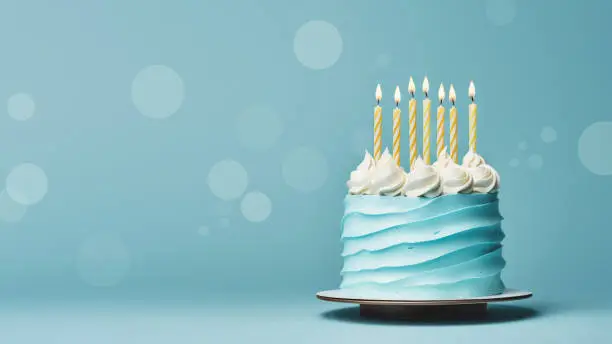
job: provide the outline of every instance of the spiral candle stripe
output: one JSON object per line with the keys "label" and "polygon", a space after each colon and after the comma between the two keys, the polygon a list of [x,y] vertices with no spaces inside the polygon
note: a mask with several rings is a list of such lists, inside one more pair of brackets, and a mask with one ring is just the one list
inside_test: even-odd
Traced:
{"label": "spiral candle stripe", "polygon": [[374,158],[378,160],[382,154],[382,110],[380,106],[376,106],[374,114]]}
{"label": "spiral candle stripe", "polygon": [[423,124],[423,159],[426,164],[430,164],[431,160],[430,155],[430,139],[431,135],[430,130],[430,124],[431,120],[430,117],[431,107],[431,103],[430,99],[425,99],[423,102],[424,111]]}
{"label": "spiral candle stripe", "polygon": [[457,135],[457,111],[455,106],[453,106],[450,111],[450,151],[451,159],[456,163],[458,162],[458,158]]}
{"label": "spiral candle stripe", "polygon": [[416,160],[417,156],[417,147],[416,126],[417,128],[416,121],[416,100],[411,98],[409,105],[409,122],[410,158],[410,169],[412,169]]}
{"label": "spiral candle stripe", "polygon": [[445,150],[445,120],[444,116],[445,112],[445,108],[440,104],[437,111],[437,140],[436,145],[437,149],[437,153],[436,157],[439,157]]}
{"label": "spiral candle stripe", "polygon": [[400,152],[401,124],[401,112],[399,108],[395,108],[393,115],[393,157],[399,167],[401,164]]}
{"label": "spiral candle stripe", "polygon": [[475,152],[476,152],[477,129],[477,105],[473,103],[469,105],[469,147],[470,151]]}

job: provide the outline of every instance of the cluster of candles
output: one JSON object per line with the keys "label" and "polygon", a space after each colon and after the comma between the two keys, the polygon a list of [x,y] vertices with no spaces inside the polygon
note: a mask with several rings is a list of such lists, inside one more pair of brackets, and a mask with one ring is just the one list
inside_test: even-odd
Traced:
{"label": "cluster of candles", "polygon": [[[426,76],[421,87],[425,96],[423,103],[423,159],[426,164],[431,164],[430,145],[431,102],[429,98],[429,82]],[[412,169],[417,157],[417,130],[416,126],[417,106],[415,98],[415,85],[411,76],[408,87],[408,92],[412,95],[409,104],[409,136],[410,158],[410,168]],[[436,146],[437,157],[446,151],[445,142],[445,109],[443,105],[446,95],[443,84],[441,84],[438,93],[439,103],[436,120],[437,127]],[[382,91],[379,83],[375,93],[377,104],[374,111],[374,159],[380,159],[382,152],[382,109],[380,105],[382,98]],[[395,91],[394,99],[396,106],[393,112],[393,159],[400,165],[401,119],[400,101],[401,95],[398,85]],[[456,99],[455,88],[451,83],[449,91],[449,99],[452,105],[449,115],[450,123],[450,156],[453,161],[458,162],[457,149],[457,110],[455,106]],[[475,90],[474,83],[470,82],[468,93],[471,103],[469,107],[469,150],[476,153],[476,146],[477,106],[475,102]]]}

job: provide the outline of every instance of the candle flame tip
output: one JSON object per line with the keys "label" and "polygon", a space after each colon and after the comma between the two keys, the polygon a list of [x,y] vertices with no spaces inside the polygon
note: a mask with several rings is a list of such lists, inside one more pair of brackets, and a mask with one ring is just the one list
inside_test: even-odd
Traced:
{"label": "candle flame tip", "polygon": [[414,95],[416,89],[412,76],[411,76],[409,81],[408,90],[411,95]]}
{"label": "candle flame tip", "polygon": [[470,81],[469,90],[468,88],[468,93],[469,97],[473,99],[475,96],[475,89],[474,82],[472,81]]}
{"label": "candle flame tip", "polygon": [[422,88],[423,88],[423,92],[427,94],[429,90],[429,81],[427,77],[426,75],[423,81]]}
{"label": "candle flame tip", "polygon": [[395,103],[398,104],[400,103],[401,99],[401,95],[399,86],[396,86],[394,97]]}
{"label": "candle flame tip", "polygon": [[382,93],[381,86],[379,83],[376,88],[375,96],[377,101],[378,101],[379,103],[382,98]]}
{"label": "candle flame tip", "polygon": [[438,92],[438,96],[441,103],[445,98],[446,94],[445,95],[445,90],[443,85],[441,82]]}
{"label": "candle flame tip", "polygon": [[456,95],[455,91],[454,86],[453,84],[450,84],[449,93],[449,100],[454,104],[456,100]]}

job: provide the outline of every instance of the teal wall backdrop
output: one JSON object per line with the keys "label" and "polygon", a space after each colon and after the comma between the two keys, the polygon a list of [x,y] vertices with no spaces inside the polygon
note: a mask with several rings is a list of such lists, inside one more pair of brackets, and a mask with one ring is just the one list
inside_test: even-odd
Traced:
{"label": "teal wall backdrop", "polygon": [[[0,99],[6,102],[0,121],[0,174],[5,180],[0,198],[0,286],[1,298],[197,298],[215,292],[245,295],[270,293],[305,294],[338,286],[340,266],[339,226],[348,175],[372,144],[372,113],[376,83],[383,84],[385,145],[390,143],[393,88],[398,84],[406,101],[409,76],[419,84],[427,74],[435,96],[439,83],[456,85],[458,97],[461,155],[467,148],[467,85],[474,79],[479,107],[479,151],[501,173],[507,267],[504,277],[509,286],[530,289],[542,297],[577,299],[577,289],[592,298],[609,292],[610,194],[612,190],[612,113],[609,108],[612,50],[609,42],[611,1],[466,0],[462,1],[285,1],[263,0],[219,1],[67,1],[4,1],[0,7]],[[404,121],[404,156],[407,160],[407,125]]]}

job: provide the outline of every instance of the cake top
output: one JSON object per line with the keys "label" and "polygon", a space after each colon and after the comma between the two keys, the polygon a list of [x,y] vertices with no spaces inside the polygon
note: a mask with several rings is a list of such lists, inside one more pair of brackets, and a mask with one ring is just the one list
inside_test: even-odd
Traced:
{"label": "cake top", "polygon": [[446,152],[441,153],[436,162],[431,165],[426,164],[420,155],[416,160],[411,171],[407,172],[394,160],[388,149],[385,149],[380,159],[376,161],[367,150],[363,160],[351,174],[347,185],[351,194],[397,196],[420,197],[435,197],[445,194],[472,193],[493,193],[498,191],[500,186],[500,177],[497,171],[491,166],[478,154],[470,151],[464,157],[461,166],[449,158]]}

